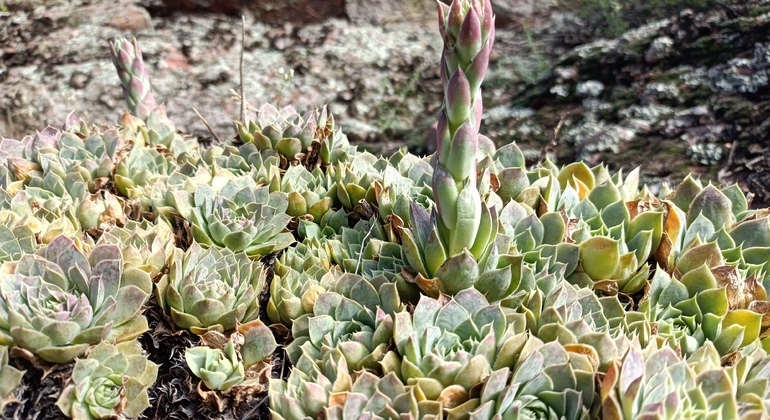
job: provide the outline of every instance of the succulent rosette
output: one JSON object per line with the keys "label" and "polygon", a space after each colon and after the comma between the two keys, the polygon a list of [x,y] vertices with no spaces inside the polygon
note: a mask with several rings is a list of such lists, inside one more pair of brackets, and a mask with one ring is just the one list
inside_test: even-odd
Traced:
{"label": "succulent rosette", "polygon": [[379,370],[379,363],[385,355],[393,334],[393,315],[403,308],[395,284],[387,282],[383,277],[371,280],[349,273],[344,273],[334,282],[329,290],[319,293],[312,304],[312,313],[306,313],[295,319],[292,328],[293,342],[286,347],[287,356],[295,364],[303,354],[320,360],[325,353],[334,348],[340,349],[345,358],[348,366],[355,371],[363,368]]}
{"label": "succulent rosette", "polygon": [[371,203],[375,202],[374,182],[382,179],[376,167],[378,163],[377,157],[367,152],[363,152],[353,156],[349,162],[342,162],[329,166],[326,170],[326,174],[329,179],[328,197],[332,198],[337,207],[341,206],[349,211],[356,210],[356,207],[364,201]]}
{"label": "succulent rosette", "polygon": [[554,419],[593,419],[600,405],[594,378],[596,373],[596,356],[592,348],[582,345],[562,345],[557,342],[544,343],[536,338],[519,335],[517,340],[518,354],[512,367],[501,368],[491,373],[481,389],[479,397],[454,410],[449,410],[450,414],[465,414],[474,419],[487,420],[502,418]]}
{"label": "succulent rosette", "polygon": [[[744,347],[758,338],[762,329],[763,317],[766,310],[765,305],[755,306],[751,304],[757,300],[765,302],[766,296],[764,290],[751,278],[741,278],[739,272],[720,268],[711,268],[704,263],[688,271],[678,279],[671,276],[661,269],[657,269],[652,280],[648,298],[640,304],[640,310],[649,315],[651,321],[657,322],[658,336],[687,355],[692,354],[708,341],[712,342],[721,355],[725,355]],[[680,261],[680,265],[688,261],[690,256],[685,254]],[[706,251],[697,247],[690,252]],[[718,249],[714,249],[713,255],[719,255]]]}
{"label": "succulent rosette", "polygon": [[223,168],[239,175],[243,175],[251,171],[250,165],[241,154],[239,148],[230,144],[220,144],[218,145],[213,145],[205,149],[201,154],[201,158],[198,164],[202,166]]}
{"label": "succulent rosette", "polygon": [[264,268],[260,262],[252,260],[242,253],[234,253],[230,250],[213,247],[207,249],[194,242],[186,252],[177,251],[170,266],[168,275],[161,278],[157,285],[157,297],[160,305],[171,317],[176,326],[200,335],[210,330],[222,332],[234,329],[238,323],[244,323],[256,319],[259,314],[259,302],[258,297],[264,287],[266,274]]}
{"label": "succulent rosette", "polygon": [[0,136],[0,188],[3,198],[0,202],[7,201],[17,192],[22,188],[26,179],[23,173],[17,173],[20,171],[19,164],[29,166],[24,157],[25,146],[22,142],[14,139],[5,138]]}
{"label": "succulent rosette", "polygon": [[497,149],[493,157],[494,166],[493,171],[498,182],[499,186],[496,193],[505,204],[518,197],[521,192],[531,184],[527,175],[526,161],[523,154],[516,144],[512,142]]}
{"label": "succulent rosette", "polygon": [[200,378],[208,389],[225,391],[243,381],[245,377],[245,369],[243,363],[239,358],[234,343],[230,339],[223,349],[217,349],[204,346],[198,346],[191,348],[185,350],[185,359],[188,366],[196,377]]}
{"label": "succulent rosette", "polygon": [[275,151],[288,161],[302,164],[311,168],[322,164],[327,165],[342,160],[347,160],[347,153],[355,153],[355,147],[350,146],[346,136],[335,126],[334,117],[325,107],[320,110],[315,110],[301,116],[293,107],[289,106],[279,109],[270,104],[264,104],[257,111],[254,118],[250,118],[243,122],[236,122],[240,140],[245,143],[253,143],[261,151]]}
{"label": "succulent rosette", "polygon": [[350,389],[352,382],[351,373],[347,365],[346,359],[339,349],[332,349],[325,353],[322,359],[315,359],[303,353],[297,361],[293,363],[294,367],[286,380],[270,378],[269,397],[270,411],[273,418],[279,420],[298,420],[308,418],[316,418],[328,405],[332,393],[342,393]]}
{"label": "succulent rosette", "polygon": [[138,199],[142,197],[142,188],[157,182],[165,182],[169,175],[172,174],[177,167],[176,161],[170,156],[154,148],[133,147],[130,152],[117,163],[114,175],[115,186],[118,192],[124,197],[131,199]]}
{"label": "succulent rosette", "polygon": [[770,214],[766,209],[749,211],[746,197],[737,185],[719,189],[710,184],[703,188],[699,182],[689,177],[679,185],[671,200],[681,206],[686,215],[680,215],[680,223],[687,226],[669,251],[669,266],[678,265],[678,261],[690,249],[706,243],[715,242],[726,264],[734,265],[743,270],[766,288],[770,285],[768,281],[770,270]]}
{"label": "succulent rosette", "polygon": [[44,190],[33,188],[27,188],[16,193],[8,203],[6,208],[15,214],[25,218],[25,224],[31,229],[42,244],[49,243],[59,236],[64,235],[74,238],[80,236],[80,223],[76,215],[75,209],[70,201],[65,201]]}
{"label": "succulent rosette", "polygon": [[219,189],[203,184],[198,185],[190,198],[188,193],[181,191],[175,202],[180,215],[190,223],[193,236],[202,246],[227,248],[235,252],[243,252],[252,257],[262,256],[285,249],[295,241],[293,235],[285,230],[291,218],[286,212],[289,203],[287,194],[280,192],[270,192],[268,187],[241,186],[239,182],[229,181]]}
{"label": "succulent rosette", "polygon": [[171,226],[160,218],[156,223],[129,221],[124,227],[111,229],[103,233],[96,244],[106,243],[119,245],[125,263],[124,276],[134,276],[143,277],[155,281],[159,280],[160,276],[164,275],[168,267],[170,258],[174,255],[175,251],[173,232]]}
{"label": "succulent rosette", "polygon": [[105,191],[94,194],[88,194],[83,200],[76,203],[76,208],[75,212],[82,229],[86,230],[91,229],[109,229],[114,226],[121,226],[125,225],[127,221],[127,217],[124,211],[126,205],[123,199]]}
{"label": "succulent rosette", "polygon": [[[125,140],[117,129],[107,128],[89,127],[72,112],[61,129],[48,126],[34,136],[28,136],[19,141],[5,138],[0,144],[0,157],[7,165],[14,180],[27,180],[33,171],[41,171],[46,175],[53,174],[62,178],[73,177],[70,181],[76,181],[81,176],[92,190],[99,179],[106,181],[113,167],[114,160],[125,144]],[[66,189],[71,185],[64,185]]]}
{"label": "succulent rosette", "polygon": [[280,189],[281,178],[280,161],[279,157],[270,155],[257,149],[253,143],[246,143],[237,147],[232,145],[224,145],[212,146],[202,151],[201,160],[209,167],[216,167],[225,169],[239,176],[246,175],[252,176],[258,185],[269,185],[272,192]]}
{"label": "succulent rosette", "polygon": [[33,254],[25,254],[17,261],[5,263],[2,267],[3,280],[0,286],[0,342],[6,345],[14,344],[38,355],[49,362],[66,363],[84,354],[89,346],[103,341],[120,342],[134,339],[148,329],[147,320],[140,312],[152,289],[150,280],[129,276],[124,277],[123,261],[119,246],[108,244],[96,246],[87,254],[80,250],[72,239],[61,236]]}
{"label": "succulent rosette", "polygon": [[[37,159],[40,163],[40,170],[28,172],[28,185],[50,191],[62,198],[81,199],[85,198],[87,194],[95,192],[102,188],[108,181],[114,166],[110,157],[106,154],[99,156],[80,156],[81,159],[65,159],[59,154],[52,153],[44,149],[40,149]],[[98,160],[102,164],[96,164]]]}
{"label": "succulent rosette", "polygon": [[638,190],[638,170],[634,170],[623,179],[622,171],[610,176],[603,167],[588,168],[584,163],[573,163],[559,170],[552,168],[543,174],[533,174],[536,180],[530,185],[521,189],[528,181],[523,180],[517,188],[516,201],[510,201],[503,210],[501,217],[506,235],[513,237],[514,253],[523,253],[527,261],[536,262],[544,248],[569,247],[579,250],[579,265],[564,274],[573,283],[611,293],[634,293],[646,286],[649,275],[648,259],[655,255],[663,242],[664,226],[673,234],[673,225],[667,224],[669,207],[647,193]]}
{"label": "succulent rosette", "polygon": [[264,104],[256,113],[256,119],[243,122],[235,122],[241,141],[245,143],[254,143],[259,150],[275,150],[287,159],[292,160],[302,161],[315,137],[317,122],[312,112],[303,118],[293,107],[288,106],[279,110],[270,104]]}
{"label": "succulent rosette", "polygon": [[67,417],[77,420],[86,420],[108,418],[123,416],[132,418],[139,417],[144,410],[150,406],[147,390],[155,382],[159,367],[142,354],[142,348],[136,340],[115,345],[103,342],[94,347],[86,358],[76,360],[70,381],[62,392],[56,404]]}
{"label": "succulent rosette", "polygon": [[318,222],[307,220],[304,218],[299,218],[296,232],[302,238],[311,238],[321,240],[329,240],[334,238],[341,233],[343,227],[348,227],[352,217],[349,217],[348,213],[343,207],[337,210],[327,211]]}
{"label": "succulent rosette", "polygon": [[328,181],[326,176],[320,168],[316,168],[311,172],[301,165],[295,165],[286,170],[281,180],[281,191],[287,192],[289,204],[287,210],[287,214],[293,217],[300,217],[304,216],[313,221],[320,222],[324,215],[332,209],[333,202],[332,198],[328,197]]}
{"label": "succulent rosette", "polygon": [[237,333],[232,334],[222,348],[214,348],[206,346],[197,346],[185,350],[185,359],[190,370],[211,390],[227,391],[232,387],[240,384],[247,379],[247,369],[270,356],[276,348],[276,342],[270,329],[257,319],[248,323],[239,325]]}
{"label": "succulent rosette", "polygon": [[759,348],[745,348],[738,357],[725,364],[713,344],[708,342],[688,357],[683,357],[668,346],[660,347],[651,345],[643,349],[632,347],[624,357],[614,362],[601,384],[602,418],[613,419],[694,418],[726,418],[761,419],[770,415],[770,368],[770,358],[765,351]]}
{"label": "succulent rosette", "polygon": [[361,275],[368,278],[372,278],[382,275],[392,281],[395,275],[399,273],[405,264],[401,258],[401,248],[397,243],[387,242],[386,233],[382,225],[376,220],[371,221],[361,220],[352,228],[343,227],[340,235],[335,239],[329,241],[332,256],[334,260],[344,271]]}
{"label": "succulent rosette", "polygon": [[124,136],[132,140],[135,148],[140,147],[146,149],[155,149],[171,156],[179,163],[190,160],[197,161],[200,153],[198,140],[188,135],[179,134],[172,120],[167,117],[164,105],[150,111],[146,118],[139,119],[126,112],[121,118],[121,129]]}
{"label": "succulent rosette", "polygon": [[433,170],[429,163],[410,154],[399,152],[388,161],[382,172],[382,181],[374,181],[373,186],[381,219],[385,220],[392,214],[396,215],[404,222],[408,224],[410,220],[409,202],[414,201],[424,208],[430,208],[433,204],[433,192],[429,185]]}
{"label": "succulent rosette", "polygon": [[334,393],[330,399],[330,406],[326,408],[323,413],[326,419],[367,418],[412,419],[436,419],[441,418],[442,414],[440,403],[423,399],[419,396],[419,390],[411,386],[405,386],[394,373],[390,373],[381,378],[365,371],[356,377],[350,390],[344,393]]}
{"label": "succulent rosette", "polygon": [[540,275],[537,283],[538,288],[530,293],[517,309],[525,316],[527,327],[531,334],[545,342],[557,341],[563,345],[575,345],[590,346],[595,354],[598,370],[604,372],[609,368],[611,362],[624,356],[633,339],[646,344],[651,338],[651,326],[643,313],[627,311],[616,296],[597,297],[591,289],[576,287],[563,280],[559,281],[555,278]]}
{"label": "succulent rosette", "polygon": [[33,253],[37,248],[38,244],[35,232],[39,223],[32,217],[22,217],[12,211],[6,210],[0,210],[0,264],[13,260],[17,260],[25,253]]}
{"label": "succulent rosette", "polygon": [[347,137],[340,128],[335,125],[335,121],[331,111],[330,113],[325,105],[321,110],[316,111],[316,139],[320,142],[319,157],[317,164],[328,165],[343,161],[348,161],[351,156],[358,154],[358,148],[350,144]]}
{"label": "succulent rosette", "polygon": [[327,290],[338,277],[327,248],[314,238],[307,238],[295,247],[287,249],[275,263],[274,276],[270,286],[270,298],[268,302],[267,313],[272,321],[290,327],[295,320],[304,314],[312,312],[314,303],[318,295]]}
{"label": "succulent rosette", "polygon": [[404,384],[418,386],[426,399],[441,402],[446,410],[457,407],[469,401],[471,389],[482,383],[484,378],[498,365],[512,360],[508,340],[516,332],[523,332],[524,324],[522,320],[508,324],[505,313],[499,305],[490,305],[481,293],[473,289],[466,289],[457,294],[445,304],[423,295],[412,314],[401,311],[394,316],[393,338],[396,349],[389,352],[382,361],[383,373],[395,373]]}

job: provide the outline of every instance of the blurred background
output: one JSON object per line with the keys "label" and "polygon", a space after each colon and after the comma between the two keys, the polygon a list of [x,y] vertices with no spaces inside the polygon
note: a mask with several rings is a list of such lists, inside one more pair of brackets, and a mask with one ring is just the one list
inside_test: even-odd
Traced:
{"label": "blurred background", "polygon": [[[126,107],[109,55],[108,39],[118,36],[136,37],[140,41],[157,99],[165,103],[178,128],[209,141],[212,136],[192,108],[196,108],[221,138],[234,137],[233,119],[238,119],[241,47],[241,14],[245,15],[244,90],[247,102],[256,108],[264,102],[293,106],[302,113],[327,104],[350,139],[375,152],[389,153],[404,145],[418,153],[431,153],[435,146],[434,127],[443,95],[437,69],[441,46],[433,0],[0,0],[0,136],[19,138],[51,125],[60,125],[72,109],[92,124],[114,124]],[[690,172],[717,183],[737,182],[756,193],[756,203],[770,201],[770,46],[770,0],[494,0],[498,34],[484,88],[485,111],[482,131],[499,145],[516,141],[533,164],[545,150],[550,158],[560,164],[582,159],[592,165],[604,160],[613,169],[641,166],[647,182],[681,179]]]}

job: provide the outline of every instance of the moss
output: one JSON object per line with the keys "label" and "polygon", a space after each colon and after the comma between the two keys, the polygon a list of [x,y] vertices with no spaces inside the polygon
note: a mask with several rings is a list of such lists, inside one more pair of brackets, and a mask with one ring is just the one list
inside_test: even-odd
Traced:
{"label": "moss", "polygon": [[685,105],[694,105],[706,102],[708,102],[714,93],[710,88],[706,86],[701,85],[681,90],[681,97]]}
{"label": "moss", "polygon": [[757,109],[755,104],[741,97],[733,96],[718,98],[713,107],[717,117],[739,125],[744,125],[755,124],[763,119],[763,115]]}
{"label": "moss", "polygon": [[749,10],[749,16],[753,17],[757,17],[765,14],[770,13],[770,5],[765,5],[767,6],[762,5],[764,6],[758,6]]}

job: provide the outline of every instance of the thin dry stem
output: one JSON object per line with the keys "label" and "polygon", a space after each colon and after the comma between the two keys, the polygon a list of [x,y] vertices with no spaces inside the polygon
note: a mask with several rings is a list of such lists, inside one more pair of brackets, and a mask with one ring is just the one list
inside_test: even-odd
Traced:
{"label": "thin dry stem", "polygon": [[209,132],[210,132],[217,142],[221,144],[222,142],[220,138],[215,132],[211,126],[207,121],[199,112],[196,108],[192,107],[197,116],[200,118],[207,128]]}

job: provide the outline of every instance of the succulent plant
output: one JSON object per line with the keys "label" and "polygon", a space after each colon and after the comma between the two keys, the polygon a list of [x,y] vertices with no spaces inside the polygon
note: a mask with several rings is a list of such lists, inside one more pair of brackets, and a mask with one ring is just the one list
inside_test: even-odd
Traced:
{"label": "succulent plant", "polygon": [[123,90],[124,96],[132,113],[141,118],[148,116],[150,112],[157,108],[157,104],[152,93],[152,88],[150,82],[150,77],[143,60],[142,53],[139,43],[134,38],[133,43],[124,38],[118,38],[110,42],[113,63],[117,70]]}
{"label": "succulent plant", "polygon": [[223,349],[217,349],[204,346],[198,346],[191,348],[185,349],[185,359],[188,366],[195,376],[201,379],[208,389],[215,390],[226,391],[231,387],[243,381],[245,376],[245,369],[242,362],[239,358],[233,341],[229,340]]}
{"label": "succulent plant", "polygon": [[278,109],[270,104],[263,104],[257,112],[254,118],[243,122],[236,122],[240,140],[245,143],[253,143],[261,151],[275,151],[290,162],[301,163],[311,169],[321,164],[328,165],[346,159],[347,153],[355,153],[355,147],[350,146],[346,137],[340,130],[336,129],[333,116],[328,111],[326,107],[320,110],[315,110],[302,116],[291,106]]}
{"label": "succulent plant", "polygon": [[[30,171],[26,175],[26,180],[25,184],[29,187],[38,188],[51,192],[62,199],[83,200],[91,193],[99,192],[108,182],[114,166],[110,157],[104,150],[100,150],[102,154],[98,155],[87,153],[76,156],[72,159],[66,159],[61,156],[67,151],[48,148],[43,148],[38,151],[38,155],[36,159],[39,163],[39,169]],[[64,133],[61,138],[59,146],[67,139],[75,136],[70,133]]]}
{"label": "succulent plant", "polygon": [[[479,135],[483,105],[480,93],[481,83],[485,75],[491,48],[494,41],[494,18],[490,1],[472,2],[465,0],[454,0],[450,6],[439,5],[439,27],[444,43],[441,65],[441,75],[445,96],[438,124],[438,150],[435,156],[432,186],[436,209],[429,215],[417,205],[412,205],[410,217],[412,229],[402,229],[401,238],[406,256],[411,266],[427,279],[434,278],[441,267],[453,276],[460,276],[466,268],[467,252],[477,261],[483,261],[493,250],[497,229],[497,211],[488,206],[482,192],[489,183],[490,172],[484,171],[481,178],[477,179],[477,163],[486,148],[483,136]],[[448,289],[449,294],[458,290]]]}
{"label": "succulent plant", "polygon": [[59,236],[64,235],[74,238],[80,236],[80,223],[77,218],[73,204],[69,201],[64,201],[43,190],[32,188],[27,188],[18,192],[7,204],[6,208],[15,214],[24,217],[27,225],[32,230],[41,244],[49,243]]}
{"label": "succulent plant", "polygon": [[344,161],[348,161],[350,156],[358,154],[358,147],[350,145],[346,135],[335,124],[333,115],[324,107],[320,111],[316,111],[316,139],[320,142],[319,157],[317,164],[329,165]]}
{"label": "succulent plant", "polygon": [[280,161],[279,157],[270,155],[263,151],[258,150],[253,143],[247,143],[237,147],[232,145],[211,146],[202,152],[201,159],[209,168],[221,168],[240,176],[247,175],[252,176],[258,185],[269,185],[272,192],[280,189],[281,180]]}
{"label": "succulent plant", "polygon": [[339,238],[329,241],[332,256],[334,260],[344,271],[361,275],[367,278],[372,278],[382,275],[392,281],[394,276],[399,273],[405,264],[401,258],[401,248],[398,244],[387,241],[385,230],[377,220],[372,221],[360,220],[354,228],[343,227]]}
{"label": "succulent plant", "polygon": [[632,347],[622,360],[615,361],[602,382],[602,418],[611,419],[680,418],[727,418],[758,419],[767,417],[769,412],[770,382],[768,365],[770,358],[764,350],[757,348],[743,350],[738,358],[725,366],[712,343],[708,342],[687,358],[683,358],[670,348],[651,345],[643,349]]}
{"label": "succulent plant", "polygon": [[0,346],[0,410],[4,407],[6,400],[21,383],[23,377],[26,371],[19,370],[9,365],[8,350],[8,346]]}
{"label": "succulent plant", "polygon": [[76,203],[76,208],[75,212],[81,227],[83,230],[96,229],[104,230],[116,226],[124,226],[128,220],[124,210],[126,206],[124,199],[115,196],[108,192],[104,191],[99,193],[87,195],[83,200]]}
{"label": "succulent plant", "polygon": [[472,419],[487,420],[499,418],[582,419],[594,418],[598,409],[599,397],[595,390],[596,356],[591,347],[583,345],[564,345],[554,342],[544,344],[536,338],[520,334],[515,342],[519,353],[513,366],[499,369],[490,374],[480,392],[480,396],[453,410],[449,410],[450,415],[469,414]]}
{"label": "succulent plant", "polygon": [[138,222],[129,220],[124,227],[111,229],[103,233],[96,244],[109,243],[120,247],[124,262],[124,277],[142,277],[155,282],[167,271],[169,260],[174,254],[175,250],[172,227],[160,218],[155,225],[146,221]]}
{"label": "succulent plant", "polygon": [[425,208],[429,208],[434,205],[433,200],[433,192],[430,186],[430,179],[433,169],[428,162],[420,159],[413,155],[400,153],[390,158],[382,172],[382,181],[374,181],[373,186],[381,219],[385,220],[392,214],[396,215],[403,221],[408,224],[410,220],[409,205],[410,200]]}
{"label": "succulent plant", "polygon": [[513,142],[497,149],[493,157],[494,167],[491,168],[495,176],[498,181],[499,187],[496,192],[501,199],[506,204],[512,200],[517,198],[524,189],[530,186],[529,179],[527,175],[526,162],[523,154],[516,144]]}
{"label": "succulent plant", "polygon": [[270,378],[269,397],[270,411],[273,418],[277,420],[299,420],[307,418],[316,418],[328,405],[332,393],[341,393],[350,389],[352,385],[352,377],[345,358],[339,349],[332,349],[325,353],[323,359],[319,360],[304,354],[294,363],[294,367],[286,380]]}
{"label": "succulent plant", "polygon": [[238,323],[244,323],[257,318],[259,314],[259,302],[258,297],[264,286],[266,273],[261,263],[252,260],[242,253],[234,253],[230,250],[213,247],[206,249],[194,242],[186,252],[176,251],[167,276],[161,278],[156,286],[158,302],[178,327],[200,334],[210,330],[222,332],[236,328]]}
{"label": "succulent plant", "polygon": [[313,313],[306,313],[295,319],[292,325],[293,342],[286,347],[287,356],[295,364],[303,354],[317,360],[322,358],[324,353],[336,348],[342,352],[349,367],[355,371],[364,368],[378,370],[380,362],[385,355],[393,333],[393,314],[401,310],[402,306],[395,284],[387,282],[384,278],[370,280],[353,274],[346,273],[337,278],[329,290],[318,293],[311,305]]}
{"label": "succulent plant", "polygon": [[642,313],[627,311],[616,296],[597,297],[591,289],[583,287],[576,287],[563,280],[559,282],[555,276],[540,276],[537,282],[538,288],[531,292],[517,309],[525,316],[527,327],[532,335],[545,342],[557,341],[565,346],[575,345],[590,346],[595,355],[596,368],[602,372],[606,372],[612,362],[625,354],[633,340],[646,344],[651,338],[651,325]]}
{"label": "succulent plant", "polygon": [[142,195],[141,187],[147,186],[157,182],[164,182],[168,176],[172,174],[177,167],[175,160],[169,156],[153,148],[134,147],[116,166],[114,177],[115,186],[118,192],[123,196],[130,199],[139,199]]}
{"label": "succulent plant", "polygon": [[0,136],[0,189],[5,197],[0,202],[7,201],[24,186],[25,178],[17,179],[17,162],[25,162],[24,154],[25,148],[24,144],[18,140],[6,138]]}
{"label": "succulent plant", "polygon": [[[765,310],[757,313],[751,303],[755,301],[766,301],[766,292],[753,278],[742,278],[737,270],[726,267],[717,267],[718,263],[712,268],[705,264],[695,265],[677,280],[658,267],[652,280],[648,298],[642,302],[639,309],[647,314],[651,321],[657,322],[658,335],[675,348],[690,356],[710,340],[721,354],[725,355],[746,346],[758,338],[762,328],[762,321]],[[680,259],[680,268],[692,257],[708,255],[708,247],[712,249],[711,256],[720,254],[713,244],[706,244],[692,249]]]}
{"label": "succulent plant", "polygon": [[158,366],[143,355],[141,345],[135,340],[114,345],[103,341],[92,349],[86,358],[76,360],[71,379],[62,392],[56,404],[66,416],[78,420],[85,420],[111,418],[118,416],[139,417],[144,410],[150,406],[147,390],[155,381],[158,373]]}
{"label": "succulent plant", "polygon": [[25,253],[33,253],[37,248],[38,244],[35,232],[39,223],[37,220],[29,216],[22,217],[12,211],[6,210],[0,210],[0,264],[8,261],[17,260]]}
{"label": "succulent plant", "polygon": [[312,313],[313,305],[318,294],[327,290],[328,286],[336,280],[337,274],[332,265],[332,260],[326,247],[314,238],[307,238],[295,247],[287,249],[275,263],[274,276],[270,286],[270,298],[267,309],[268,315],[273,322],[280,323],[290,327],[295,319],[306,313]]}
{"label": "succulent plant", "polygon": [[678,260],[684,257],[688,250],[703,244],[716,242],[725,264],[734,265],[743,270],[766,288],[770,286],[769,276],[770,270],[770,214],[765,210],[749,210],[747,199],[736,185],[720,189],[708,184],[704,189],[697,180],[687,177],[672,195],[672,201],[684,206],[678,220],[680,225],[684,225],[677,241],[673,241],[669,249],[667,264],[663,266],[668,269],[679,264]]}
{"label": "succulent plant", "polygon": [[190,223],[193,236],[197,242],[206,247],[214,246],[227,248],[235,252],[243,252],[253,257],[263,256],[284,249],[294,242],[294,236],[285,230],[291,218],[285,213],[288,207],[288,195],[281,192],[269,192],[268,187],[241,186],[238,182],[230,181],[217,190],[209,185],[201,184],[196,187],[193,195],[181,190],[175,201],[179,214]]}
{"label": "succulent plant", "polygon": [[[201,160],[197,163],[201,166],[222,168],[239,175],[243,175],[249,173],[252,169],[246,159],[242,156],[238,147],[228,144],[221,144],[217,145],[213,145],[205,149],[201,154]],[[259,152],[251,143],[251,146],[258,154]]]}
{"label": "succulent plant", "polygon": [[[421,158],[403,149],[383,158],[353,147],[326,108],[300,115],[294,108],[265,105],[236,124],[237,137],[205,147],[179,130],[155,100],[138,42],[117,39],[110,48],[130,111],[123,114],[117,127],[92,127],[71,113],[61,127],[50,127],[20,140],[0,138],[0,397],[7,401],[24,373],[8,365],[8,346],[34,362],[76,363],[57,404],[66,415],[78,419],[140,416],[149,403],[147,391],[157,375],[157,366],[144,356],[136,338],[149,328],[142,310],[154,284],[158,304],[178,328],[200,335],[201,345],[186,349],[185,358],[204,400],[240,402],[262,391],[277,345],[273,332],[292,341],[283,344],[292,369],[286,377],[269,379],[269,408],[274,419],[540,419],[770,418],[770,209],[753,209],[740,186],[713,186],[689,176],[673,190],[664,185],[656,194],[640,183],[640,170],[610,172],[606,165],[577,162],[560,167],[547,158],[531,168],[515,142],[498,148],[480,132],[483,107],[481,90],[495,36],[492,0],[456,0],[438,3],[439,28],[443,43],[440,72],[444,97],[437,124],[437,153]],[[275,326],[259,321],[260,299],[274,262],[266,313]]]}
{"label": "succulent plant", "polygon": [[61,236],[33,254],[25,254],[17,261],[5,263],[2,267],[3,280],[0,287],[0,343],[7,345],[14,344],[32,352],[49,362],[66,363],[84,354],[88,347],[101,341],[120,342],[134,339],[148,329],[147,320],[140,312],[151,291],[151,282],[132,276],[123,276],[123,260],[118,246],[107,244],[96,246],[87,254],[81,251],[73,240],[65,236]]}
{"label": "succulent plant", "polygon": [[109,128],[88,127],[84,122],[78,122],[77,116],[73,113],[68,116],[67,121],[61,129],[49,126],[34,136],[28,136],[19,141],[11,139],[3,139],[0,143],[0,157],[13,180],[24,180],[33,171],[43,171],[43,167],[48,168],[45,173],[57,173],[62,176],[73,168],[73,164],[82,165],[75,170],[94,183],[100,177],[103,181],[110,176],[114,161],[127,141],[117,129]]}
{"label": "succulent plant", "polygon": [[272,354],[276,347],[276,343],[271,331],[259,319],[238,326],[238,332],[231,335],[222,349],[201,346],[185,349],[185,359],[188,366],[196,377],[200,378],[207,387],[212,390],[227,391],[233,386],[241,383],[247,378],[246,369],[267,358]]}
{"label": "succulent plant", "polygon": [[350,390],[344,393],[335,393],[334,397],[330,399],[329,407],[325,408],[323,413],[326,419],[368,418],[403,419],[437,419],[442,418],[441,403],[422,399],[415,387],[404,385],[393,372],[379,378],[369,372],[365,371],[356,376]]}
{"label": "succulent plant", "polygon": [[327,211],[318,222],[307,220],[304,218],[299,218],[296,232],[302,238],[312,238],[322,240],[326,240],[334,238],[342,232],[342,228],[349,226],[350,218],[347,211],[343,208],[333,211]]}
{"label": "succulent plant", "polygon": [[264,104],[256,113],[256,119],[243,122],[236,122],[240,140],[245,143],[254,143],[259,150],[275,150],[287,159],[302,162],[310,148],[316,133],[317,122],[312,113],[302,117],[290,105],[279,110],[271,104]]}
{"label": "succulent plant", "polygon": [[355,210],[362,201],[367,201],[371,203],[375,202],[373,182],[380,179],[380,175],[376,169],[378,159],[372,154],[365,152],[356,155],[348,162],[342,162],[329,166],[326,171],[329,180],[328,197],[332,198],[337,207],[342,207],[349,211]]}
{"label": "succulent plant", "polygon": [[309,220],[320,222],[324,215],[332,209],[333,202],[332,198],[327,197],[328,192],[326,175],[319,168],[315,168],[312,172],[308,171],[304,166],[299,165],[295,165],[286,170],[281,180],[281,191],[288,193],[288,203],[287,214],[294,217],[308,217]]}
{"label": "succulent plant", "polygon": [[172,120],[167,117],[164,105],[153,110],[145,119],[139,119],[126,112],[121,118],[121,132],[123,137],[132,141],[134,148],[155,149],[176,159],[178,164],[188,161],[198,161],[200,157],[199,143],[197,139],[188,135],[183,135],[178,132]]}
{"label": "succulent plant", "polygon": [[441,402],[446,410],[460,406],[469,400],[471,389],[482,383],[484,378],[501,363],[513,361],[507,340],[516,332],[523,332],[523,322],[508,324],[505,313],[499,305],[489,305],[484,296],[474,289],[467,289],[458,293],[443,306],[439,301],[423,296],[412,313],[402,312],[396,314],[393,323],[393,337],[396,348],[385,356],[382,362],[383,373],[395,373],[404,384],[418,386],[428,400]]}

